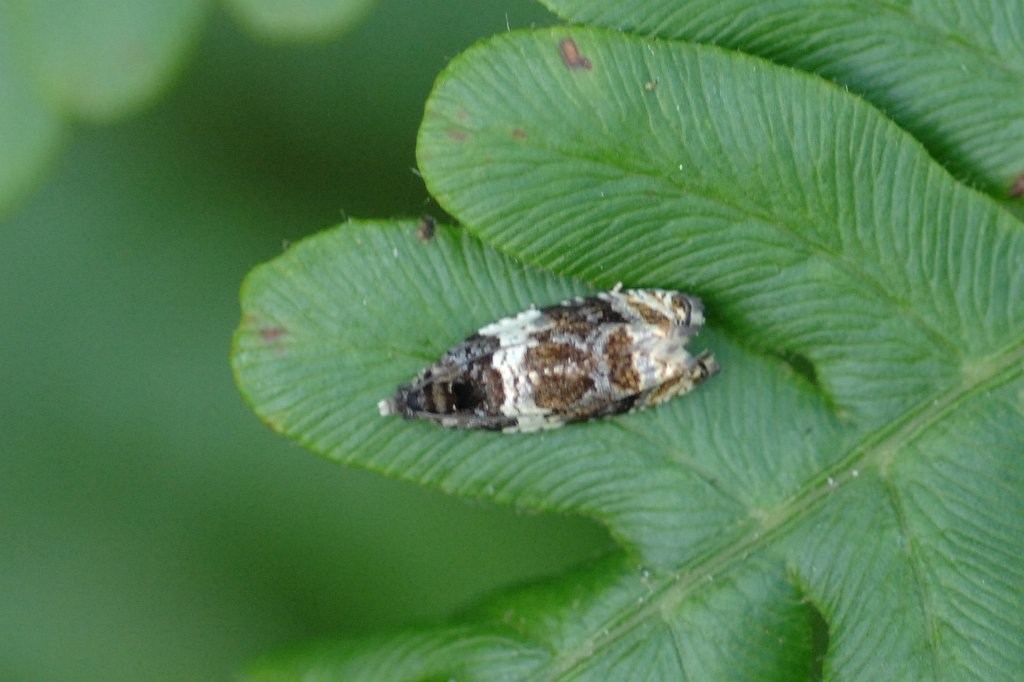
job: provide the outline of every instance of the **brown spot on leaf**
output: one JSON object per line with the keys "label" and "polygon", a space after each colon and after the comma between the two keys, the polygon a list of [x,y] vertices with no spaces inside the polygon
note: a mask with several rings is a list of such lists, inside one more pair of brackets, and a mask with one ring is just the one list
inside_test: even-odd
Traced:
{"label": "brown spot on leaf", "polygon": [[1009,190],[1009,197],[1015,199],[1024,197],[1024,173],[1022,173],[1016,177]]}
{"label": "brown spot on leaf", "polygon": [[512,136],[518,139],[522,139],[526,137],[526,134],[524,130],[518,128],[512,129]]}
{"label": "brown spot on leaf", "polygon": [[268,343],[273,343],[279,340],[287,333],[286,329],[279,327],[262,328],[260,331],[261,338]]}
{"label": "brown spot on leaf", "polygon": [[566,66],[570,69],[581,69],[590,70],[592,65],[589,59],[581,53],[574,40],[570,38],[564,38],[559,44],[561,55]]}
{"label": "brown spot on leaf", "polygon": [[420,240],[425,243],[430,242],[434,237],[436,229],[436,222],[434,218],[427,214],[423,214],[420,219],[417,228],[417,235]]}
{"label": "brown spot on leaf", "polygon": [[468,136],[467,132],[463,130],[453,129],[449,129],[447,133],[450,138],[457,141],[461,141],[465,140]]}

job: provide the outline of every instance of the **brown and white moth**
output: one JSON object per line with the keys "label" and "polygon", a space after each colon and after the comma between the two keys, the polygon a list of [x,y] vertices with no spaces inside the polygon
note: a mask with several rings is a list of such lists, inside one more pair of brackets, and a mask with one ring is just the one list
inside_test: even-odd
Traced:
{"label": "brown and white moth", "polygon": [[399,386],[395,396],[378,403],[381,415],[401,414],[405,419],[429,419],[449,428],[502,430],[508,432],[527,432],[642,409],[686,393],[719,370],[715,357],[706,351],[694,356],[685,349],[690,339],[698,333],[704,321],[701,300],[680,292],[655,289],[622,290],[617,289],[522,313],[490,324],[448,351],[409,383]]}

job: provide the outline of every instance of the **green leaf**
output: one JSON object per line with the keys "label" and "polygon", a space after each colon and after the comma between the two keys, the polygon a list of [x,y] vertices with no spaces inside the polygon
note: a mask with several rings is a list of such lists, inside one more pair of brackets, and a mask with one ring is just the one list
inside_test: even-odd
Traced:
{"label": "green leaf", "polygon": [[[913,140],[870,106],[819,79],[721,50],[630,38],[598,31],[551,31],[499,38],[453,62],[428,102],[418,153],[428,187],[442,205],[488,241],[537,264],[610,287],[614,282],[695,290],[706,295],[712,321],[762,351],[810,360],[825,397],[844,415],[860,420],[889,419],[957,386],[968,391],[977,378],[993,376],[1021,362],[1019,340],[1024,332],[1024,259],[1020,226],[996,206],[954,182]],[[559,45],[570,36],[592,67],[568,68]]]}
{"label": "green leaf", "polygon": [[167,89],[191,50],[205,19],[208,0],[85,0],[74,2],[46,2],[42,0],[10,0],[0,4],[0,199],[0,215],[13,207],[43,176],[61,150],[68,123],[77,119],[106,123],[138,111]]}
{"label": "green leaf", "polygon": [[277,0],[226,0],[228,6],[238,18],[240,22],[255,34],[277,41],[302,41],[331,39],[352,28],[368,14],[377,0],[291,0],[284,2]]}
{"label": "green leaf", "polygon": [[[252,679],[811,679],[1011,679],[1024,664],[1019,587],[1024,580],[1024,240],[1020,224],[984,196],[958,185],[911,137],[861,100],[817,78],[716,49],[585,30],[557,29],[501,36],[453,61],[429,100],[418,151],[426,181],[442,205],[504,256],[462,231],[442,229],[430,244],[416,240],[413,225],[352,224],[302,242],[248,277],[233,357],[238,384],[259,415],[276,429],[331,458],[467,497],[590,516],[607,525],[625,552],[555,581],[515,591],[440,626],[322,645],[268,658],[252,669]],[[487,321],[617,282],[684,289],[705,297],[710,322],[698,345],[715,349],[724,371],[693,394],[641,413],[535,434],[457,432],[377,416],[376,401]]]}
{"label": "green leaf", "polygon": [[814,612],[787,581],[756,560],[734,576],[717,582],[705,576],[675,577],[674,587],[698,588],[702,596],[687,603],[685,618],[667,619],[648,613],[680,595],[665,591],[651,573],[615,555],[594,566],[548,584],[528,587],[494,599],[464,617],[476,626],[455,625],[422,628],[389,635],[316,644],[266,658],[253,665],[246,679],[261,682],[293,680],[529,680],[570,679],[621,680],[807,679],[816,667],[808,625]]}
{"label": "green leaf", "polygon": [[95,121],[108,121],[139,109],[167,88],[198,36],[208,4],[206,0],[166,0],[143,2],[132,0],[85,0],[55,3],[38,0],[9,0],[8,15],[28,72],[54,108],[69,116]]}
{"label": "green leaf", "polygon": [[864,95],[922,141],[932,154],[954,173],[1000,198],[1006,197],[1015,179],[1024,172],[1024,3],[1004,0],[897,2],[874,0],[852,3],[793,0],[766,3],[760,0],[649,0],[625,3],[614,0],[542,0],[550,9],[570,21],[671,38],[679,38],[737,49],[820,74]]}

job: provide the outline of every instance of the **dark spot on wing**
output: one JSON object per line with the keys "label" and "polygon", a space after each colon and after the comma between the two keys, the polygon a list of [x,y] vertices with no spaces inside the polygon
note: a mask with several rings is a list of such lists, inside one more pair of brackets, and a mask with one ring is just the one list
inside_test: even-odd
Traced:
{"label": "dark spot on wing", "polygon": [[557,305],[542,309],[542,312],[552,319],[557,327],[564,328],[583,324],[593,326],[622,323],[627,320],[612,307],[611,303],[601,298],[592,297],[576,301]]}
{"label": "dark spot on wing", "polygon": [[594,358],[587,350],[570,343],[541,343],[526,350],[523,367],[531,378],[534,402],[540,407],[557,411],[565,411],[579,401],[586,393],[594,388],[593,373]]}
{"label": "dark spot on wing", "polygon": [[648,306],[639,302],[633,301],[630,307],[648,324],[667,330],[672,322],[666,318],[663,314]]}
{"label": "dark spot on wing", "polygon": [[640,387],[640,376],[635,367],[632,354],[634,339],[625,326],[609,333],[605,348],[606,361],[609,369],[609,379],[616,388],[626,393],[636,393]]}
{"label": "dark spot on wing", "polygon": [[[424,370],[414,382],[399,387],[396,402],[404,407],[403,413],[407,418],[419,416],[440,415],[498,415],[504,399],[504,388],[500,373],[491,366],[492,356],[484,350],[492,344],[487,337],[479,337],[484,347],[473,349],[472,344],[462,344],[443,356],[438,362]],[[459,357],[461,361],[454,361],[452,356]]]}
{"label": "dark spot on wing", "polygon": [[483,400],[483,396],[478,386],[466,381],[456,381],[451,383],[449,388],[452,401],[453,411],[470,411],[480,406]]}
{"label": "dark spot on wing", "polygon": [[584,396],[595,387],[594,381],[588,376],[583,374],[566,376],[549,376],[539,378],[533,385],[533,397],[535,404],[539,407],[552,410],[557,413],[565,412],[567,408],[579,403]]}
{"label": "dark spot on wing", "polygon": [[445,366],[458,371],[483,358],[490,358],[501,345],[501,338],[494,336],[489,336],[474,334],[462,342],[445,352],[437,362],[435,367]]}

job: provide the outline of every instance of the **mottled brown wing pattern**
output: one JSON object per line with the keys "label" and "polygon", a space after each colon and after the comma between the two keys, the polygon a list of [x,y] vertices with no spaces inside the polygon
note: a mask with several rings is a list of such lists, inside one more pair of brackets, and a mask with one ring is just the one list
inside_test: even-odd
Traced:
{"label": "mottled brown wing pattern", "polygon": [[678,292],[654,289],[603,292],[540,309],[531,309],[486,326],[450,350],[410,382],[399,386],[395,396],[379,403],[381,415],[399,414],[408,419],[429,419],[449,428],[529,432],[645,408],[688,392],[719,370],[713,355],[706,352],[693,356],[685,349],[689,339],[698,333],[704,320],[700,299]]}

